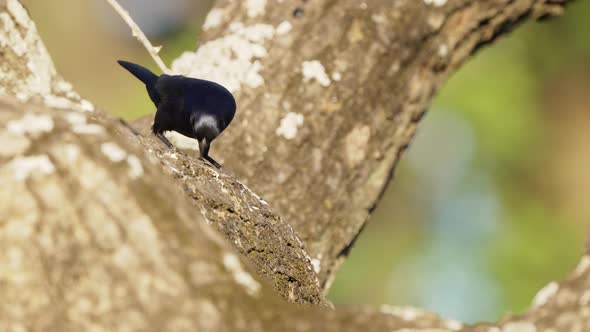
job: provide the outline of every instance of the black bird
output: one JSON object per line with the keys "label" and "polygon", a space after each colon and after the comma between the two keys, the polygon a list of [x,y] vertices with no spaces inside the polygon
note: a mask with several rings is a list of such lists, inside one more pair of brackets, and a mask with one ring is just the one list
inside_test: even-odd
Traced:
{"label": "black bird", "polygon": [[236,109],[236,103],[232,94],[224,87],[214,82],[177,75],[170,75],[164,74],[158,76],[146,68],[136,64],[124,61],[118,61],[118,63],[146,85],[148,95],[157,108],[152,129],[153,133],[170,149],[174,148],[171,142],[162,134],[166,131],[175,131],[185,136],[197,139],[199,143],[200,156],[219,168],[220,164],[207,155],[212,141],[232,122]]}

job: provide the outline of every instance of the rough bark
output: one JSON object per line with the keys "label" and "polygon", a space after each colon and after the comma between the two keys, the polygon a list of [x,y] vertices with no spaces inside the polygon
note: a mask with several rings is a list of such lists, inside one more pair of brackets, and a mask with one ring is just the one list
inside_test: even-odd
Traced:
{"label": "rough bark", "polygon": [[222,170],[218,170],[201,160],[183,153],[172,153],[157,139],[150,135],[141,136],[124,126],[117,130],[131,142],[138,141],[142,149],[149,151],[159,160],[164,170],[172,176],[179,188],[183,189],[185,195],[192,199],[209,224],[213,225],[240,252],[248,257],[255,265],[259,273],[267,277],[275,286],[275,290],[289,301],[300,303],[327,304],[320,289],[317,275],[313,270],[310,258],[304,249],[302,243],[295,234],[294,230],[277,215],[268,203],[255,194],[232,175]]}
{"label": "rough bark", "polygon": [[[200,161],[182,154],[164,153],[163,146],[149,137],[145,138],[137,137],[126,127],[95,111],[91,117],[114,126],[119,133],[126,135],[129,142],[139,142],[143,149],[150,151],[161,163],[166,171],[173,174],[179,186],[185,190],[187,196],[192,198],[199,207],[198,213],[203,213],[209,223],[214,224],[234,245],[240,252],[249,256],[256,265],[260,273],[264,275],[275,285],[275,289],[283,296],[294,302],[307,303],[325,303],[319,287],[317,277],[311,266],[310,259],[291,227],[283,222],[267,203],[253,193],[236,179],[224,173],[213,170]],[[7,1],[6,3],[0,2],[1,15],[4,25],[3,35],[10,37],[2,49],[3,59],[2,64],[7,64],[0,76],[0,82],[6,94],[17,96],[21,101],[29,98],[40,99],[49,106],[59,108],[71,108],[82,111],[88,111],[93,109],[92,105],[79,97],[70,84],[62,80],[56,73],[53,64],[37,34],[35,26],[22,6],[16,1]],[[35,150],[44,151],[38,145]],[[26,79],[22,83],[19,77]]]}
{"label": "rough bark", "polygon": [[[0,231],[0,330],[15,331],[252,331],[476,331],[583,331],[590,326],[590,256],[584,256],[575,271],[562,282],[551,283],[538,294],[531,309],[522,316],[508,317],[499,323],[468,326],[415,309],[384,306],[380,308],[352,307],[330,310],[326,306],[308,256],[292,230],[266,203],[226,171],[218,171],[198,160],[183,154],[170,154],[153,138],[135,133],[127,126],[100,112],[81,113],[92,109],[56,74],[31,21],[18,0],[0,0],[0,65],[0,94],[17,96],[20,101],[2,96],[0,101]],[[445,75],[439,74],[460,63],[461,56],[440,72],[430,73],[434,82],[427,82],[429,93],[423,96],[419,85],[415,105],[423,105]],[[408,124],[417,122],[402,104],[396,117],[408,116]],[[295,302],[317,304],[305,306],[289,303],[285,299]],[[419,115],[423,111],[416,106],[412,110]],[[31,97],[53,107],[42,106]],[[417,73],[408,73],[406,78],[414,78]],[[541,11],[550,7],[534,5]],[[465,56],[473,50],[466,47]],[[307,141],[298,141],[304,148]]]}
{"label": "rough bark", "polygon": [[[526,331],[582,331],[590,325],[590,257],[585,255],[573,275],[560,283],[552,283],[537,295],[534,308],[524,316],[506,318],[502,323],[467,326],[417,309],[384,306],[380,308],[352,307],[330,310],[324,307],[310,308],[288,303],[277,296],[276,287],[268,286],[265,271],[255,264],[251,265],[238,254],[239,246],[230,246],[208,223],[218,223],[225,217],[236,222],[233,213],[217,209],[215,199],[222,201],[226,194],[246,205],[257,206],[255,201],[243,201],[250,195],[234,183],[230,176],[211,174],[210,167],[198,162],[191,166],[210,187],[225,185],[230,193],[211,193],[210,189],[198,189],[192,203],[160,165],[165,157],[156,153],[146,154],[139,145],[114,132],[123,130],[105,116],[46,108],[32,103],[22,104],[12,99],[0,98],[0,164],[0,198],[3,202],[0,217],[0,330],[13,331],[323,331]],[[248,241],[251,235],[239,233],[238,238]],[[260,239],[281,242],[279,236],[275,239]]]}
{"label": "rough bark", "polygon": [[[319,272],[322,288],[327,291],[339,266],[344,260],[382,194],[402,153],[411,141],[417,125],[439,87],[472,53],[526,19],[545,17],[561,13],[566,0],[450,0],[446,1],[384,0],[316,0],[272,2],[264,6],[265,1],[219,1],[207,18],[204,41],[196,52],[186,52],[171,65],[174,72],[197,77],[205,77],[222,82],[236,94],[239,108],[234,124],[213,145],[212,153],[249,186],[267,200],[294,229],[303,241]],[[145,130],[151,121],[144,120],[139,123]]]}
{"label": "rough bark", "polygon": [[246,310],[253,310],[259,299],[274,298],[274,294],[252,277],[252,270],[243,266],[238,255],[206,223],[205,214],[198,212],[153,162],[147,162],[143,154],[113,134],[113,128],[79,113],[45,109],[31,104],[22,105],[2,98],[0,108],[2,144],[13,148],[2,152],[0,174],[0,196],[3,203],[0,213],[0,298],[0,331],[69,331],[108,330],[111,325],[117,330],[184,330],[190,326],[208,330],[223,325],[231,315],[229,308],[244,306]]}

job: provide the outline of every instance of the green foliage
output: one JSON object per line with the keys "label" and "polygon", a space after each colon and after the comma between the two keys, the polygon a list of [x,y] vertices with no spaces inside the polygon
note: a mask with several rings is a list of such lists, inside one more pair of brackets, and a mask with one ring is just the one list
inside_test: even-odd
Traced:
{"label": "green foliage", "polygon": [[506,219],[501,222],[501,228],[496,238],[489,248],[489,263],[494,277],[498,282],[505,307],[517,312],[521,312],[530,305],[532,299],[538,290],[552,280],[563,280],[566,276],[566,271],[573,270],[582,253],[583,233],[576,227],[570,223],[566,222],[552,211],[545,208],[541,202],[530,200],[506,214]]}
{"label": "green foliage", "polygon": [[[471,123],[475,130],[478,145],[479,157],[482,162],[488,165],[518,161],[523,151],[528,149],[538,138],[539,123],[538,108],[535,99],[537,86],[535,79],[526,65],[526,56],[520,47],[518,39],[512,38],[485,50],[466,66],[462,71],[452,78],[448,84],[442,91],[435,104],[460,113]],[[503,167],[508,165],[499,165]]]}

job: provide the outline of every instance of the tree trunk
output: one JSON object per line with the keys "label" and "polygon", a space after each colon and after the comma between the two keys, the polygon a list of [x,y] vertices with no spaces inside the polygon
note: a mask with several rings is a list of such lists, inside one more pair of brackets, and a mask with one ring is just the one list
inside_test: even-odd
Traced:
{"label": "tree trunk", "polygon": [[[439,7],[418,2],[344,1],[301,2],[302,9],[288,8],[286,2],[265,7],[263,1],[221,3],[211,14],[206,25],[212,29],[208,42],[197,52],[184,54],[174,65],[176,72],[186,72],[193,61],[202,60],[197,67],[231,87],[238,97],[239,117],[215,150],[236,175],[180,153],[171,153],[149,135],[143,135],[147,121],[139,122],[139,131],[93,108],[59,77],[24,7],[16,0],[0,0],[0,94],[12,97],[0,97],[0,199],[0,327],[0,331],[252,331],[545,331],[582,331],[590,325],[590,257],[585,255],[574,273],[564,281],[550,284],[538,294],[529,313],[494,324],[467,326],[414,308],[366,307],[330,308],[322,293],[380,195],[403,148],[408,144],[416,125],[441,81],[479,46],[527,16],[543,16],[561,11],[561,2],[509,1],[449,2]],[[271,202],[271,206],[238,180],[242,175]],[[234,63],[224,58],[229,46],[251,55],[234,53]],[[276,203],[283,218],[270,207]]]}

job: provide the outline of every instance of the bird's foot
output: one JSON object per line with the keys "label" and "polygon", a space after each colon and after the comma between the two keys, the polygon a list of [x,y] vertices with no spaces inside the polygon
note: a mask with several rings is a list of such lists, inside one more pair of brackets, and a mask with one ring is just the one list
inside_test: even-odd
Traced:
{"label": "bird's foot", "polygon": [[212,165],[218,169],[221,169],[222,166],[213,159],[209,157],[200,157],[203,159],[207,161]]}
{"label": "bird's foot", "polygon": [[171,150],[177,151],[174,145],[162,134],[164,133],[155,133],[155,136],[162,142]]}

